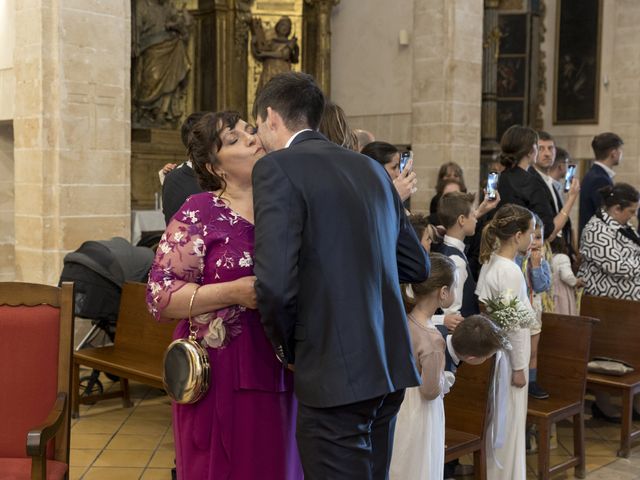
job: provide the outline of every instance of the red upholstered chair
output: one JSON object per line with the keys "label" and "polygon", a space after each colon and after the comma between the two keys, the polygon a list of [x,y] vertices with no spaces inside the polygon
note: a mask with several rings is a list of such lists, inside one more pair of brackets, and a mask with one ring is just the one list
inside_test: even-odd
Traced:
{"label": "red upholstered chair", "polygon": [[70,370],[72,351],[73,325],[73,284],[67,282],[60,287],[14,282],[0,282],[0,477],[15,480],[31,479],[50,480],[67,478],[69,458],[70,408],[69,396],[71,379]]}

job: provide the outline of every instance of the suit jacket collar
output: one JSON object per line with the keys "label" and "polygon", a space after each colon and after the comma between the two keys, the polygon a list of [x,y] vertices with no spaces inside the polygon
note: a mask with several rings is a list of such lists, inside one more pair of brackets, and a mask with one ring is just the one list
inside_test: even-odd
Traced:
{"label": "suit jacket collar", "polygon": [[[607,170],[604,165],[600,162],[597,161],[593,163],[592,168],[596,168],[601,172],[605,174],[608,178],[612,179],[615,174],[615,172],[611,169]],[[614,173],[613,174],[613,175],[610,174]]]}
{"label": "suit jacket collar", "polygon": [[302,132],[294,138],[289,147],[290,148],[298,144],[306,141],[315,139],[316,140],[323,140],[328,141],[326,137],[321,134],[320,132],[311,130],[313,131],[306,131]]}

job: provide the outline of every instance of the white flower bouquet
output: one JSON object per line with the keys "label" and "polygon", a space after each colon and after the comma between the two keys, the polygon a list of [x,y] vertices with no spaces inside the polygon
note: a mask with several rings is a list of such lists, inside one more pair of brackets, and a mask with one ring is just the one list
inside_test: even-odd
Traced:
{"label": "white flower bouquet", "polygon": [[488,317],[503,330],[507,332],[522,328],[529,328],[535,320],[535,312],[530,308],[521,302],[518,298],[514,296],[511,290],[505,291],[494,298],[480,300],[486,305]]}

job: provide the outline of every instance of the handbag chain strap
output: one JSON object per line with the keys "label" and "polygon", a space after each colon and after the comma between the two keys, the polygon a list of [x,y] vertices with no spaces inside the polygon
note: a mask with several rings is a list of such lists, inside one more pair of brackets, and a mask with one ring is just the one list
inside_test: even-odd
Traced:
{"label": "handbag chain strap", "polygon": [[192,318],[192,307],[197,293],[201,286],[202,285],[198,285],[194,290],[190,299],[188,311],[189,329],[189,340],[193,342],[197,342],[196,338],[198,331],[198,326],[193,323]]}

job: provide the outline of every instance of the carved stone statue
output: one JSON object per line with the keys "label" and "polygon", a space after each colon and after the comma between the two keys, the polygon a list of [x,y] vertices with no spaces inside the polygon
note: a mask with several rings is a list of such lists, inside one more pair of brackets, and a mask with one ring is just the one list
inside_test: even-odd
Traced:
{"label": "carved stone statue", "polygon": [[185,8],[180,11],[173,6],[170,0],[137,0],[133,11],[132,60],[132,79],[133,121],[134,126],[151,127],[159,127],[174,126],[182,115],[182,105],[188,74],[191,68],[191,63],[188,57],[187,48],[192,18]]}
{"label": "carved stone statue", "polygon": [[280,73],[291,71],[291,65],[297,63],[299,59],[299,48],[296,35],[289,39],[292,28],[290,17],[282,16],[272,31],[265,33],[261,20],[257,18],[252,18],[251,29],[252,34],[251,49],[252,53],[256,60],[262,62],[263,68],[258,84],[257,91],[274,76]]}

